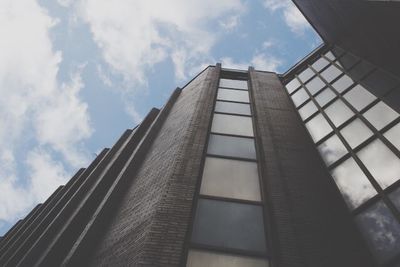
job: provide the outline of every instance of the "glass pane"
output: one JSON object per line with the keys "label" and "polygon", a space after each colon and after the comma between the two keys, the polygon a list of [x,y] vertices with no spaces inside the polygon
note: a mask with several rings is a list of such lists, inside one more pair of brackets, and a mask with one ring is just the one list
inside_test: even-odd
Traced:
{"label": "glass pane", "polygon": [[335,82],[331,85],[340,93],[344,91],[348,88],[353,84],[353,80],[348,76],[346,75],[344,75],[341,77]]}
{"label": "glass pane", "polygon": [[242,80],[224,79],[220,79],[220,87],[226,87],[230,88],[243,89],[248,90],[247,81]]}
{"label": "glass pane", "polygon": [[302,88],[299,90],[291,96],[294,103],[296,107],[297,107],[306,101],[309,97],[305,90]]}
{"label": "glass pane", "polygon": [[322,72],[321,71],[321,76],[328,82],[330,82],[340,75],[342,73],[338,68],[333,65],[330,65],[327,69]]}
{"label": "glass pane", "polygon": [[312,64],[312,67],[317,71],[319,71],[329,64],[329,61],[324,58],[320,57],[322,58],[319,58],[316,62]]}
{"label": "glass pane", "polygon": [[335,60],[336,57],[334,55],[331,51],[328,51],[325,55],[328,59],[333,60]]}
{"label": "glass pane", "polygon": [[343,102],[342,100],[338,99],[326,108],[325,111],[328,116],[332,121],[335,126],[337,127],[339,126],[353,116],[354,114]]}
{"label": "glass pane", "polygon": [[356,57],[350,54],[347,54],[343,56],[339,59],[339,61],[344,68],[348,70],[350,68],[360,60]]}
{"label": "glass pane", "polygon": [[208,147],[208,153],[216,155],[235,157],[254,159],[256,159],[256,155],[254,141],[252,138],[245,138],[228,136],[224,136],[211,134],[210,137]]}
{"label": "glass pane", "polygon": [[378,96],[382,96],[387,93],[391,89],[397,86],[399,82],[399,80],[393,76],[381,70],[376,70],[370,74],[361,81],[362,84],[366,86],[372,93]]}
{"label": "glass pane", "polygon": [[248,104],[236,103],[228,102],[216,101],[215,111],[218,112],[229,113],[247,115],[251,115],[250,105]]}
{"label": "glass pane", "polygon": [[400,252],[400,225],[383,202],[379,201],[362,213],[356,216],[356,221],[360,228],[372,252],[375,256],[379,263],[383,263]]}
{"label": "glass pane", "polygon": [[384,103],[382,102],[378,102],[378,103],[364,113],[364,117],[376,128],[379,130],[386,126],[388,124],[396,118],[398,117],[398,116],[397,112],[396,112]]}
{"label": "glass pane", "polygon": [[303,83],[307,81],[310,78],[315,75],[313,71],[310,69],[308,68],[306,69],[298,75],[298,76]]}
{"label": "glass pane", "polygon": [[361,61],[351,69],[349,71],[350,78],[351,76],[353,80],[359,80],[369,72],[374,69],[374,66],[371,64],[365,61]]}
{"label": "glass pane", "polygon": [[313,95],[322,89],[325,85],[325,84],[319,77],[315,77],[306,84],[306,87],[312,95]]}
{"label": "glass pane", "polygon": [[205,199],[199,199],[195,219],[193,226],[192,241],[196,243],[207,245],[236,249],[261,252],[266,252],[262,206]]}
{"label": "glass pane", "polygon": [[400,150],[400,123],[398,123],[386,132],[385,131],[384,135],[398,150]]}
{"label": "glass pane", "polygon": [[347,153],[347,150],[343,144],[340,140],[335,134],[317,147],[321,155],[327,166],[328,166],[335,162]]}
{"label": "glass pane", "polygon": [[317,142],[328,134],[332,131],[332,129],[325,119],[321,114],[319,114],[313,118],[308,122],[307,121],[306,126],[312,137],[315,143],[316,142]]}
{"label": "glass pane", "polygon": [[389,197],[399,211],[400,209],[400,187],[396,189],[396,190],[389,194]]}
{"label": "glass pane", "polygon": [[360,119],[356,119],[349,124],[340,131],[343,136],[352,148],[356,147],[371,136],[373,135],[373,133]]}
{"label": "glass pane", "polygon": [[391,150],[384,145],[381,141],[377,139],[361,150],[357,154],[366,167],[369,171],[375,178],[382,188],[386,188],[400,178],[400,161]]}
{"label": "glass pane", "polygon": [[303,120],[307,119],[309,116],[313,114],[318,110],[316,106],[313,102],[314,101],[309,101],[308,103],[303,106],[303,107],[298,110],[300,115],[301,116]]}
{"label": "glass pane", "polygon": [[269,265],[267,260],[265,259],[256,258],[244,256],[227,254],[218,252],[196,250],[190,249],[188,255],[187,263],[186,267],[268,267]]}
{"label": "glass pane", "polygon": [[344,198],[346,202],[350,209],[355,209],[363,203],[377,194],[376,190],[372,186],[368,179],[357,164],[353,158],[349,158],[337,167],[331,172],[333,178]]}
{"label": "glass pane", "polygon": [[253,130],[252,121],[251,117],[239,116],[234,115],[218,114],[214,114],[211,130],[211,132],[238,135],[249,136],[253,136]]}
{"label": "glass pane", "polygon": [[344,95],[344,98],[354,107],[359,111],[361,110],[369,104],[373,102],[376,98],[364,88],[360,85],[356,85],[356,86]]}
{"label": "glass pane", "polygon": [[222,100],[232,101],[245,102],[249,103],[249,95],[247,91],[233,90],[219,88],[218,91],[217,99]]}
{"label": "glass pane", "polygon": [[289,93],[291,93],[297,89],[299,87],[300,87],[301,84],[300,83],[297,79],[298,78],[295,78],[287,84],[286,83],[286,87]]}
{"label": "glass pane", "polygon": [[332,91],[331,89],[327,88],[325,90],[318,94],[315,98],[316,100],[322,108],[325,104],[326,104],[336,96]]}
{"label": "glass pane", "polygon": [[202,183],[200,191],[201,194],[217,196],[230,198],[243,199],[257,201],[261,201],[257,163],[251,162],[227,159],[208,157],[206,159],[203,174]]}

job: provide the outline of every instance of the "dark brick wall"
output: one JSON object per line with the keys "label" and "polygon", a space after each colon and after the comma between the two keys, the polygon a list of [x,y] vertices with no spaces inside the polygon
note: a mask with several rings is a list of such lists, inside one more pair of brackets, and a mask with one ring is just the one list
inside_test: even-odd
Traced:
{"label": "dark brick wall", "polygon": [[183,248],[186,232],[190,222],[190,216],[195,188],[198,176],[201,158],[205,143],[212,105],[212,99],[214,95],[218,76],[218,69],[214,67],[209,67],[188,85],[182,91],[172,108],[145,157],[144,161],[129,186],[110,223],[106,228],[91,258],[90,265],[95,266],[107,265],[112,266],[179,266],[183,254]]}
{"label": "dark brick wall", "polygon": [[273,258],[274,266],[311,266],[320,267],[325,266],[340,267],[370,266],[370,256],[361,240],[344,203],[302,122],[276,74],[251,70],[250,74],[253,91],[253,98],[256,114],[258,141],[262,148],[264,156],[263,165],[263,179],[265,194],[271,220],[270,240],[273,245]]}

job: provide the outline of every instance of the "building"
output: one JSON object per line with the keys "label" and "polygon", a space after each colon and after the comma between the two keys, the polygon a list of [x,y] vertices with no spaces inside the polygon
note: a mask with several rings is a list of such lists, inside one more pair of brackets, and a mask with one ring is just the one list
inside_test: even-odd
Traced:
{"label": "building", "polygon": [[[66,185],[58,188],[47,201],[36,207],[0,240],[0,266],[7,266],[235,266],[289,266],[350,266],[400,266],[400,138],[399,102],[394,100],[399,90],[400,80],[389,67],[334,41],[325,38],[326,43],[283,74],[257,70],[229,70],[218,65],[207,67],[185,86],[175,90],[163,108],[151,110],[140,125],[125,132],[112,148],[103,150],[87,168],[79,170]],[[312,1],[295,1],[309,19],[313,15]]]}

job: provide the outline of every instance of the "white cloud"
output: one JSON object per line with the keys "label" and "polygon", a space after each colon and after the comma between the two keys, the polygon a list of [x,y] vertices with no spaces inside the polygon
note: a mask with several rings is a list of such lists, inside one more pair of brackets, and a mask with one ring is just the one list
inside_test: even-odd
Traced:
{"label": "white cloud", "polygon": [[263,53],[259,53],[259,52],[255,54],[254,54],[250,61],[248,62],[234,62],[232,58],[229,57],[225,57],[221,59],[221,63],[223,68],[229,68],[236,69],[247,70],[249,66],[253,66],[255,69],[260,70],[275,72],[277,72],[279,67],[282,65],[282,61],[279,59],[273,56]]}
{"label": "white cloud", "polygon": [[122,0],[111,1],[105,0],[82,0],[77,7],[79,15],[89,25],[94,40],[102,52],[103,58],[114,70],[122,74],[128,83],[141,86],[146,85],[146,73],[156,64],[167,59],[173,62],[177,80],[183,80],[188,75],[186,71],[209,57],[210,48],[214,45],[218,36],[215,32],[207,31],[207,23],[214,19],[216,23],[223,20],[228,14],[231,21],[224,26],[232,28],[238,19],[237,15],[242,12],[243,6],[239,0],[226,0],[218,1],[208,0],[204,1],[200,0],[176,0],[172,1],[152,0],[144,1]]}
{"label": "white cloud", "polygon": [[[78,67],[76,72],[72,74],[70,82],[62,83],[58,81],[57,76],[62,58],[61,52],[54,51],[50,35],[51,29],[57,24],[57,20],[49,16],[46,10],[42,8],[35,0],[2,0],[0,4],[1,13],[0,18],[0,92],[1,96],[0,101],[0,193],[0,220],[12,220],[23,213],[37,201],[41,201],[53,191],[61,182],[65,181],[66,173],[65,169],[85,165],[89,159],[82,144],[83,140],[89,137],[92,131],[86,103],[80,99],[79,92],[83,87],[80,72],[83,67]],[[61,163],[56,155],[60,155],[65,161]],[[28,170],[24,176],[20,176],[24,168]]]}
{"label": "white cloud", "polygon": [[220,21],[219,24],[224,30],[228,30],[228,31],[232,30],[238,26],[239,25],[240,17],[237,13],[236,15],[230,16],[225,19]]}
{"label": "white cloud", "polygon": [[38,201],[43,201],[61,184],[65,183],[69,175],[66,172],[63,166],[60,162],[54,160],[49,152],[42,149],[34,149],[28,153],[26,161],[30,173],[29,188],[28,193],[32,194],[33,198]]}
{"label": "white cloud", "polygon": [[279,11],[283,12],[285,23],[290,27],[291,31],[297,34],[303,34],[306,29],[310,28],[309,24],[305,18],[299,10],[294,4],[291,0],[263,0],[264,7],[272,12]]}

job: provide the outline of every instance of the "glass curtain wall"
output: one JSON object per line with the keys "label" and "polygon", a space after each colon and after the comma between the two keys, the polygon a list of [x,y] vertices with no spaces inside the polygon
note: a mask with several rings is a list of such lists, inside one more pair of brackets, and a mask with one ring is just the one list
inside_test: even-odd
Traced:
{"label": "glass curtain wall", "polygon": [[327,53],[322,54],[286,84],[286,88],[293,102],[306,126],[335,182],[367,243],[376,259],[377,263],[383,266],[399,266],[400,262],[400,117],[398,113],[381,100],[400,89],[400,81],[394,77],[378,69],[369,63],[339,49],[335,48]]}
{"label": "glass curtain wall", "polygon": [[247,80],[224,79],[220,78],[217,92],[204,162],[200,186],[190,240],[186,267],[221,267],[225,266],[236,267],[269,267],[264,219],[263,206],[259,175],[251,105]]}

